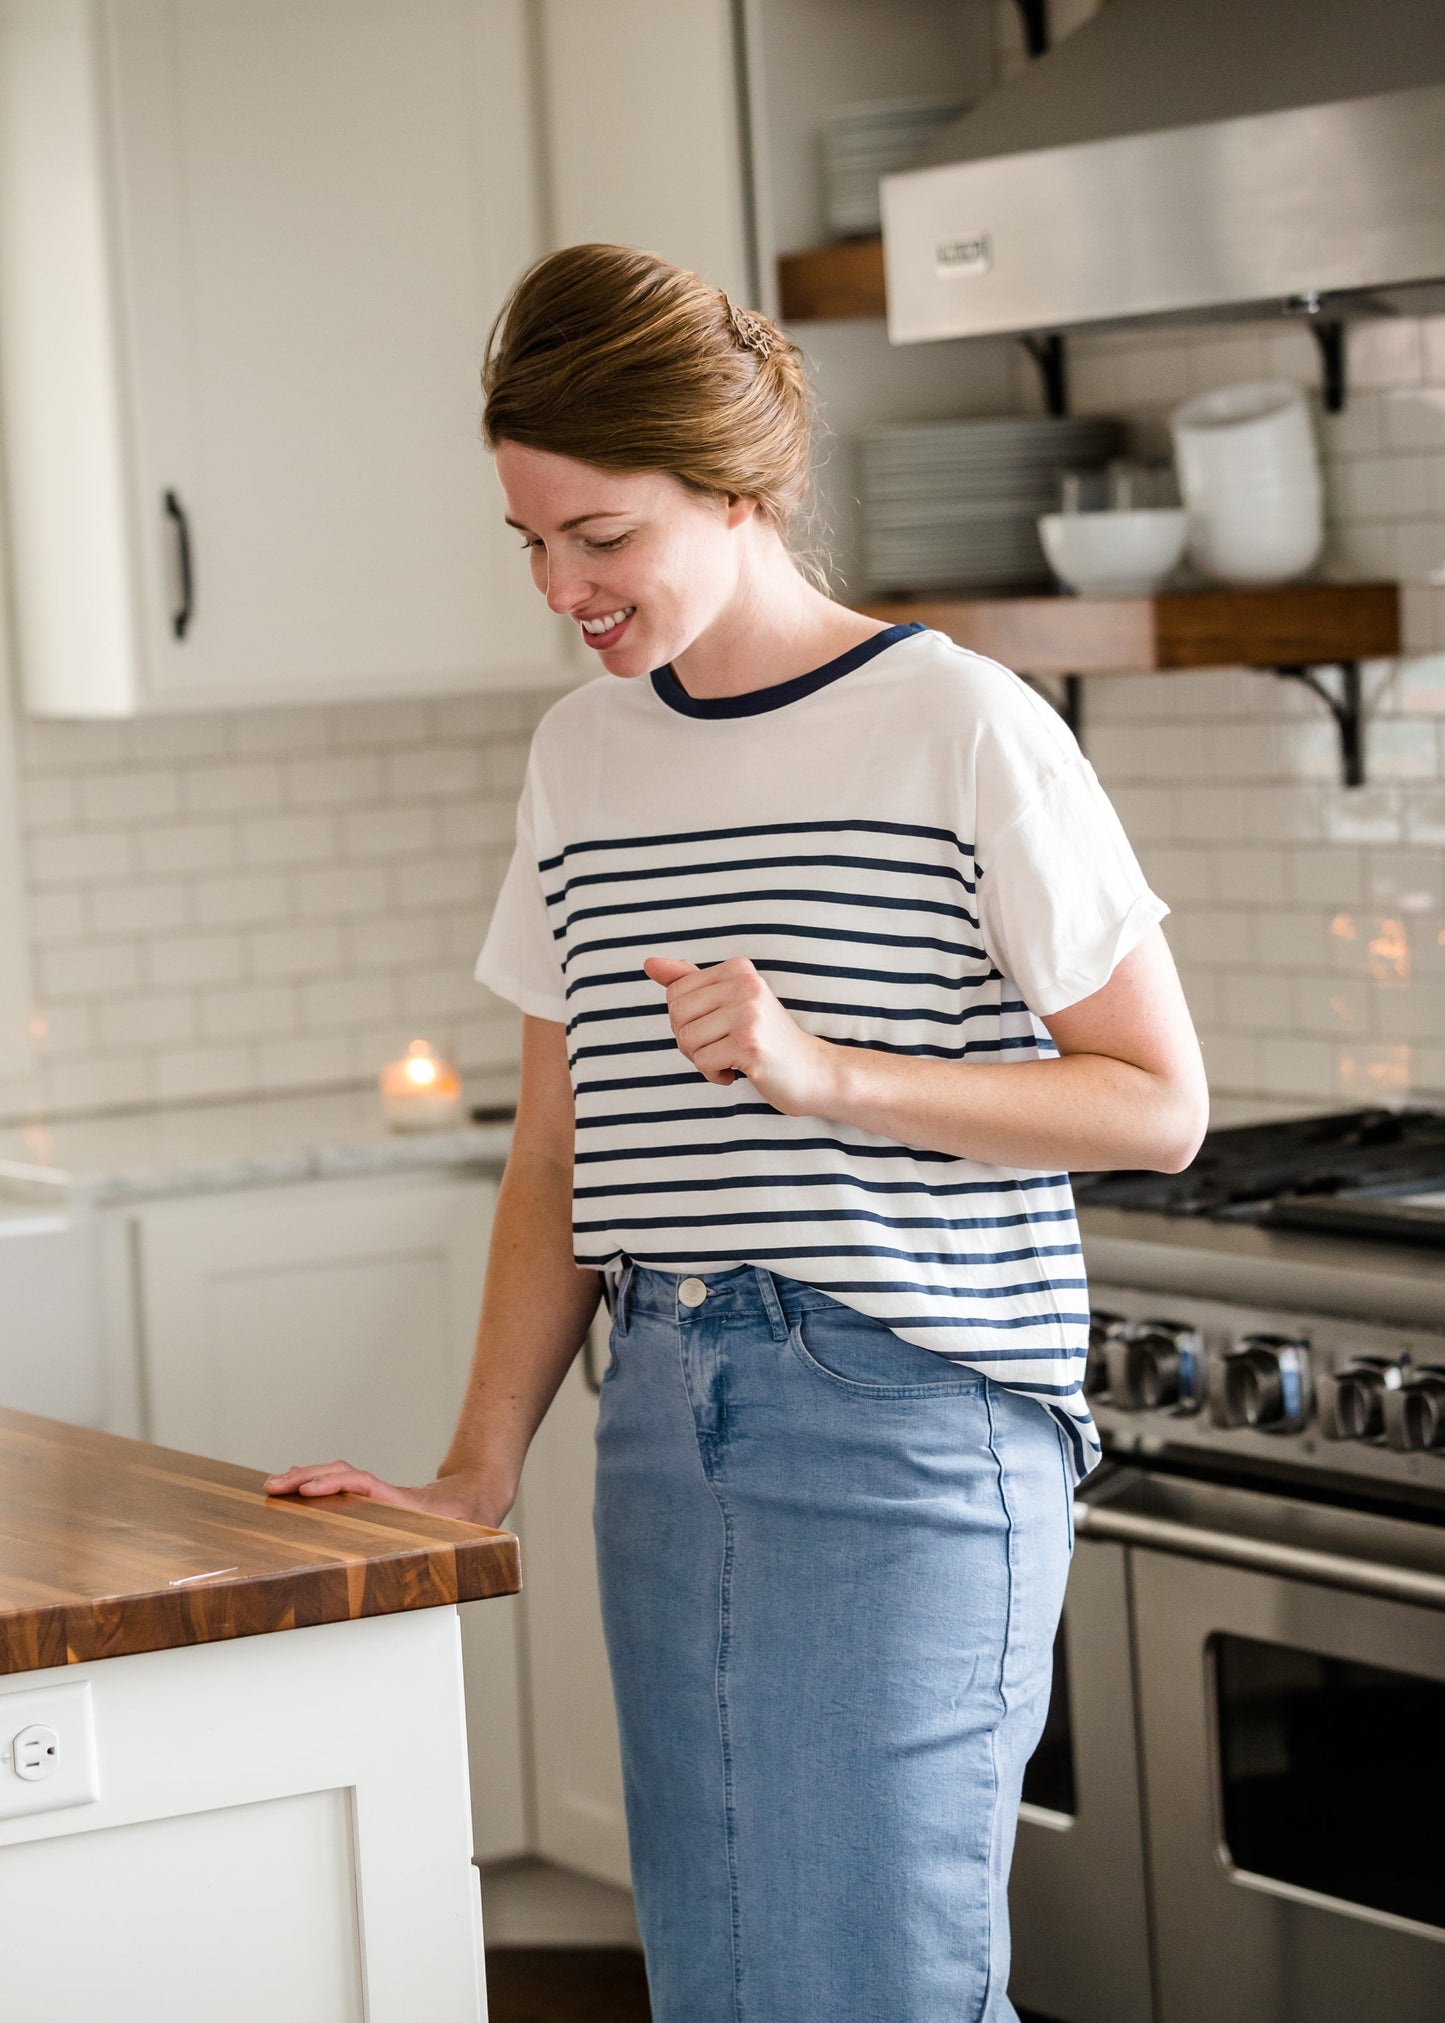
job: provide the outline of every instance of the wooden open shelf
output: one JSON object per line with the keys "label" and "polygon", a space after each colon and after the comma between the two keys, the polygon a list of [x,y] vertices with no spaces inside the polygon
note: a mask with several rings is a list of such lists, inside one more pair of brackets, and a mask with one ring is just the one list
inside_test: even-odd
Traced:
{"label": "wooden open shelf", "polygon": [[[1333,715],[1339,735],[1343,781],[1352,786],[1364,782],[1364,720],[1360,660],[1395,657],[1401,651],[1399,587],[1391,583],[1341,584],[1316,583],[1261,590],[1214,590],[1125,599],[1090,599],[1065,595],[985,600],[933,596],[864,600],[858,608],[889,623],[919,621],[1029,677],[1063,676],[1066,696],[1063,713],[1077,736],[1081,729],[1080,676],[1087,674],[1142,674],[1243,666],[1298,680],[1316,694]],[[1340,669],[1339,693],[1323,684],[1314,670],[1330,664]]]}
{"label": "wooden open shelf", "polygon": [[889,623],[920,621],[1026,675],[1128,674],[1239,666],[1270,669],[1308,667],[1393,657],[1400,652],[1399,588],[1394,583],[1306,583],[1261,590],[1220,589],[1124,599],[1047,595],[1020,598],[964,599],[942,593],[861,601],[858,608]]}
{"label": "wooden open shelf", "polygon": [[861,320],[886,316],[886,304],[882,237],[841,242],[781,255],[777,260],[780,312],[783,321],[834,320]]}

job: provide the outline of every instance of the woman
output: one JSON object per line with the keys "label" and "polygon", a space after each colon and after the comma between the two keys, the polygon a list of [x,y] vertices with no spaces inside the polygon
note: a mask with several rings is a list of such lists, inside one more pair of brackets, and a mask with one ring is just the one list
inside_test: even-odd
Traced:
{"label": "woman", "polygon": [[789,546],[810,486],[810,397],[800,354],[777,328],[656,255],[584,244],[541,259],[515,288],[488,340],[484,433],[537,587],[613,676],[567,693],[538,726],[518,813],[517,844],[476,972],[524,1013],[521,1098],[494,1231],[474,1364],[454,1440],[434,1484],[400,1489],[340,1461],[271,1478],[273,1493],[352,1492],[494,1524],[510,1509],[527,1448],[605,1293],[613,1323],[597,1431],[596,1546],[621,1741],[637,1909],[658,2023],[933,2023],[1009,2019],[1006,1884],[1024,1766],[1041,1730],[1071,1542],[1071,1491],[1099,1454],[1082,1387],[1089,1311],[1068,1169],[1186,1166],[1206,1126],[1200,1054],[1146,880],[1092,771],[1057,714],[1015,675],[917,624],[885,626],[832,600]]}

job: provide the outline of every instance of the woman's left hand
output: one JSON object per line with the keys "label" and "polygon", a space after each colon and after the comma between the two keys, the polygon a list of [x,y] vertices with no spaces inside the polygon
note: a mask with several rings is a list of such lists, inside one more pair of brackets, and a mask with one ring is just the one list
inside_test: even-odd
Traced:
{"label": "woman's left hand", "polygon": [[771,1107],[786,1115],[826,1115],[827,1092],[834,1078],[833,1045],[801,1029],[748,958],[732,957],[706,969],[677,958],[651,956],[643,962],[644,973],[666,989],[670,1022],[680,1050],[710,1082],[726,1086],[741,1074]]}

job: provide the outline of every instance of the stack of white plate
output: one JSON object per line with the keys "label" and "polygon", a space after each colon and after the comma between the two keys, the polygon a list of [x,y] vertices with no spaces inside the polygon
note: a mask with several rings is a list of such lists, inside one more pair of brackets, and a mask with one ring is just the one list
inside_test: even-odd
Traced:
{"label": "stack of white plate", "polygon": [[969,102],[933,96],[853,104],[835,109],[821,121],[825,213],[830,230],[841,237],[877,233],[881,228],[879,180],[884,175],[908,165],[939,129],[969,109]]}
{"label": "stack of white plate", "polygon": [[1062,471],[1105,465],[1122,447],[1122,424],[1106,418],[998,417],[988,419],[878,425],[863,432],[860,474],[865,578],[872,591],[1025,589],[1051,581],[1037,528],[1038,517],[1058,506]]}

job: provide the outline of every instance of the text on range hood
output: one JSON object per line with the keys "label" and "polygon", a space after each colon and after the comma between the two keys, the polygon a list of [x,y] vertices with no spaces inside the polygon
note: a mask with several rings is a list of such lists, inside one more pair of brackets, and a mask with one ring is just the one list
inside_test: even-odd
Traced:
{"label": "text on range hood", "polygon": [[882,179],[882,209],[889,338],[893,343],[1271,309],[1327,298],[1331,315],[1433,306],[1445,291],[1445,17],[1440,0],[1118,0],[937,137],[915,166]]}

